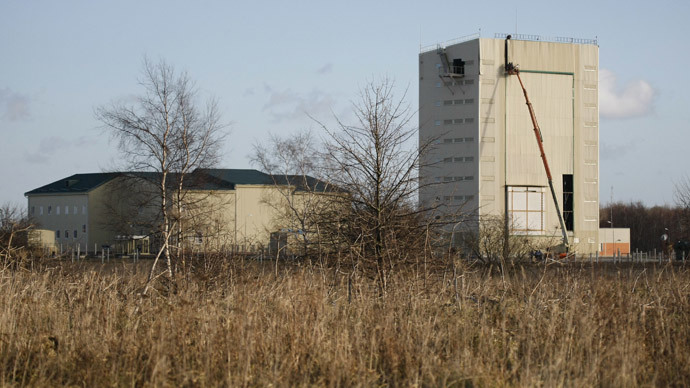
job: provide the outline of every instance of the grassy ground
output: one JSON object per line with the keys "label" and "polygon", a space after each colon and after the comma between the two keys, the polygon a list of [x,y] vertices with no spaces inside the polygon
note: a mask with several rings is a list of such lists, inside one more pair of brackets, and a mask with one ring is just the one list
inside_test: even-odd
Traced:
{"label": "grassy ground", "polygon": [[0,270],[0,384],[5,385],[62,386],[476,386],[690,386],[690,269],[682,266],[615,266],[611,264],[516,268],[505,279],[483,267],[463,268],[454,280],[451,272],[397,274],[392,278],[387,295],[380,297],[373,281],[355,277],[348,287],[348,277],[309,266],[280,268],[276,278],[273,263],[228,266],[213,276],[195,275],[183,280],[175,294],[159,290],[146,297],[140,297],[148,261],[137,265],[59,264],[43,270]]}

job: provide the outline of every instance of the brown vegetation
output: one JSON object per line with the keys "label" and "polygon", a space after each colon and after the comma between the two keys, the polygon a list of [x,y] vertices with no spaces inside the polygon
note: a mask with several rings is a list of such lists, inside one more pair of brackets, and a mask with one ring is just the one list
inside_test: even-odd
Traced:
{"label": "brown vegetation", "polygon": [[504,280],[487,267],[459,268],[456,277],[441,268],[425,276],[423,271],[397,272],[391,276],[387,294],[380,296],[375,279],[352,277],[309,266],[282,266],[277,277],[272,263],[231,264],[207,273],[190,274],[172,294],[161,289],[141,297],[149,265],[118,264],[108,268],[95,263],[74,267],[55,262],[52,267],[36,271],[4,269],[0,274],[0,380],[2,385],[157,386],[558,386],[686,386],[690,384],[690,273],[685,266],[644,267],[578,266],[523,267],[508,271]]}

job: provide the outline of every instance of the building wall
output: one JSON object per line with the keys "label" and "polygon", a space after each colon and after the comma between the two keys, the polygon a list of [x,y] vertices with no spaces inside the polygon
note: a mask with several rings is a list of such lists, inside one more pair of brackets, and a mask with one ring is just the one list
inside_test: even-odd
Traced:
{"label": "building wall", "polygon": [[630,254],[630,228],[601,228],[599,231],[599,254],[603,256],[626,255]]}
{"label": "building wall", "polygon": [[211,250],[231,251],[235,244],[235,213],[234,209],[235,201],[235,192],[229,190],[225,191],[197,191],[188,194],[188,202],[185,217],[185,225],[187,245]]}
{"label": "building wall", "polygon": [[[473,98],[476,103],[474,123],[464,125],[463,131],[476,139],[473,162],[462,167],[442,162],[463,153],[461,146],[441,143],[423,161],[427,163],[436,163],[439,167],[422,169],[420,183],[434,182],[435,177],[459,175],[460,169],[472,170],[476,177],[472,185],[440,182],[442,189],[420,189],[420,201],[427,203],[440,193],[455,193],[473,196],[473,204],[480,216],[505,214],[514,203],[509,187],[533,187],[542,199],[543,219],[540,223],[544,237],[560,237],[560,228],[536,141],[529,112],[517,76],[505,76],[505,41],[501,39],[477,39],[446,47],[449,57],[474,61],[466,70],[465,79],[474,79],[472,86],[460,85],[440,86],[436,64],[440,62],[439,55],[434,51],[420,54],[420,141],[445,134],[444,118],[458,115],[438,101],[461,95]],[[576,252],[586,254],[598,250],[598,49],[596,45],[509,40],[509,62],[518,65],[540,127],[558,201],[563,211],[563,174],[573,174],[573,231],[568,234]]]}
{"label": "building wall", "polygon": [[89,247],[91,251],[95,246],[99,251],[103,245],[108,245],[115,249],[114,245],[118,243],[118,236],[147,235],[156,228],[160,202],[157,196],[156,188],[152,183],[124,176],[113,179],[91,190],[88,194],[88,203]]}
{"label": "building wall", "polygon": [[28,241],[32,248],[42,250],[44,254],[51,255],[56,253],[56,247],[55,232],[51,230],[43,229],[33,229],[28,232]]}
{"label": "building wall", "polygon": [[28,199],[29,213],[33,219],[37,222],[41,229],[45,229],[55,231],[55,243],[58,249],[68,249],[75,248],[80,245],[80,251],[85,251],[88,244],[89,233],[88,210],[88,196],[85,194],[52,194],[50,195],[31,195]]}
{"label": "building wall", "polygon": [[432,149],[422,157],[420,175],[420,201],[425,204],[441,206],[441,211],[458,218],[457,212],[464,214],[475,212],[479,205],[479,171],[478,167],[480,139],[478,131],[479,113],[479,41],[471,41],[462,44],[447,47],[446,52],[451,61],[455,58],[462,58],[465,62],[465,74],[463,78],[451,79],[438,77],[443,73],[442,61],[436,50],[420,54],[419,61],[420,80],[419,85],[419,138],[420,144],[433,143]]}
{"label": "building wall", "polygon": [[[111,245],[113,253],[121,253],[116,247],[122,242],[121,236],[148,235],[158,230],[160,207],[160,200],[156,195],[156,187],[144,181],[123,177],[118,177],[85,193],[67,194],[28,195],[29,210],[44,229],[60,232],[60,238],[56,238],[58,250],[63,243],[63,249],[74,248],[78,243],[82,252],[100,251],[103,245]],[[211,191],[207,190],[190,191],[185,195],[182,217],[185,247],[247,252],[267,247],[272,232],[292,230],[296,233],[299,228],[291,216],[285,197],[286,193],[293,193],[293,189],[279,188],[272,185],[236,185],[234,190]],[[291,200],[296,210],[309,201],[308,196],[322,194],[310,194],[298,191]],[[156,242],[151,238],[151,248],[156,249]],[[64,230],[69,230],[69,238],[65,238]],[[73,237],[76,229],[78,238]],[[58,206],[61,214],[56,214]],[[323,194],[326,198],[331,194]],[[68,209],[65,215],[65,205]],[[175,209],[171,209],[172,216]]]}

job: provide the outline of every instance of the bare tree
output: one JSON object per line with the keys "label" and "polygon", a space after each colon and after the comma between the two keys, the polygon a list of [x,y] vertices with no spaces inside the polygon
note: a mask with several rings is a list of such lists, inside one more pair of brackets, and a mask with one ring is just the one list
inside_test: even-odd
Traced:
{"label": "bare tree", "polygon": [[367,254],[374,257],[378,281],[382,292],[385,291],[388,271],[394,265],[396,241],[401,241],[399,235],[410,227],[409,217],[420,211],[414,205],[417,186],[417,173],[421,156],[428,148],[430,144],[422,144],[418,147],[414,140],[417,135],[416,128],[410,125],[413,114],[405,101],[406,93],[399,99],[394,94],[394,82],[387,78],[377,82],[370,82],[360,92],[359,101],[352,103],[356,121],[352,126],[336,118],[339,127],[335,130],[322,125],[327,135],[326,148],[327,177],[330,182],[348,191],[350,196],[352,213],[350,224],[355,225],[359,233],[353,237],[352,244],[361,246]]}
{"label": "bare tree", "polygon": [[[225,136],[221,133],[222,127],[216,101],[212,100],[208,102],[204,111],[200,112],[194,103],[196,90],[189,82],[188,78],[184,75],[185,84],[181,86],[180,110],[181,122],[173,143],[174,156],[172,163],[174,173],[173,177],[175,184],[175,210],[174,219],[177,226],[175,243],[176,251],[183,266],[185,265],[183,243],[185,239],[185,232],[184,225],[186,221],[185,208],[189,209],[188,214],[198,214],[203,207],[209,205],[208,197],[211,193],[199,194],[199,190],[193,190],[197,195],[187,195],[191,189],[199,188],[207,183],[206,176],[202,174],[191,175],[195,169],[211,167],[218,163],[220,146]],[[189,225],[194,227],[194,222]],[[191,211],[192,207],[195,211]]]}
{"label": "bare tree", "polygon": [[643,251],[661,250],[666,251],[676,242],[690,237],[690,209],[687,202],[683,202],[683,193],[688,193],[689,187],[683,191],[681,182],[676,185],[675,192],[676,206],[645,206],[641,201],[631,202],[616,202],[603,205],[600,209],[600,228],[609,228],[613,226],[620,228],[630,228],[630,243],[633,250],[637,249]]}
{"label": "bare tree", "polygon": [[680,233],[686,238],[690,238],[690,176],[685,175],[675,186],[674,195],[676,204],[679,208],[680,217],[679,224]]}
{"label": "bare tree", "polygon": [[293,231],[301,241],[301,256],[308,256],[315,244],[321,250],[326,239],[332,242],[332,213],[339,202],[335,196],[342,194],[337,188],[318,178],[323,170],[317,142],[311,132],[305,131],[286,136],[271,135],[268,143],[259,142],[255,144],[251,160],[254,165],[271,175],[278,198],[269,195],[262,201],[275,210],[277,215],[276,224]]}
{"label": "bare tree", "polygon": [[[476,221],[464,223],[463,228],[458,234],[466,255],[471,256],[480,261],[487,264],[498,265],[503,274],[507,265],[512,265],[532,259],[534,251],[539,250],[545,255],[554,255],[559,253],[550,250],[558,244],[555,232],[552,237],[532,238],[526,235],[510,234],[505,234],[505,216],[501,215],[487,215]],[[508,228],[512,231],[514,225],[509,224]]]}
{"label": "bare tree", "polygon": [[22,208],[17,205],[13,205],[9,203],[5,203],[0,208],[0,258],[4,261],[15,259],[18,251],[28,246],[28,232],[33,226],[26,213]]}
{"label": "bare tree", "polygon": [[187,73],[176,73],[173,67],[162,61],[154,64],[145,58],[140,83],[144,93],[137,97],[135,104],[117,103],[97,108],[96,115],[117,142],[131,170],[155,173],[135,175],[142,178],[150,179],[155,183],[158,207],[160,212],[159,231],[161,246],[152,266],[149,280],[154,278],[157,261],[162,257],[167,265],[166,274],[174,281],[174,269],[171,256],[171,235],[176,232],[180,237],[182,233],[180,218],[184,196],[185,180],[191,171],[199,167],[207,167],[216,161],[221,128],[215,102],[210,102],[204,111],[197,107],[197,92]]}

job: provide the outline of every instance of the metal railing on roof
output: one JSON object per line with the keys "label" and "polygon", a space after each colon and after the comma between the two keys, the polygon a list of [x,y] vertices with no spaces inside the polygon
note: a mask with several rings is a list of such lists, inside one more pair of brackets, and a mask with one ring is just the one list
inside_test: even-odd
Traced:
{"label": "metal railing on roof", "polygon": [[420,54],[436,50],[439,48],[441,48],[460,43],[476,39],[481,37],[481,32],[468,35],[457,38],[441,43],[420,47]]}
{"label": "metal railing on roof", "polygon": [[596,39],[570,38],[572,37],[550,37],[538,35],[528,34],[516,34],[500,33],[496,33],[493,38],[500,39],[506,39],[509,34],[513,40],[535,41],[554,42],[559,43],[584,44],[598,45],[598,40]]}

